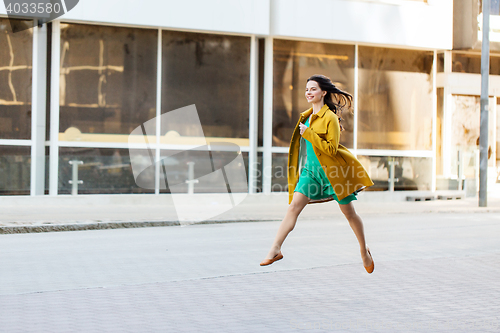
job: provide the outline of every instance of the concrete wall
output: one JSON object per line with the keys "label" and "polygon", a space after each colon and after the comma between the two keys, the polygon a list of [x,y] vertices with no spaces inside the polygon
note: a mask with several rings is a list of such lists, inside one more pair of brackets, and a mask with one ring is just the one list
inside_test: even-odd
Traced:
{"label": "concrete wall", "polygon": [[[466,95],[481,95],[481,74],[457,73],[449,73],[451,74],[438,73],[436,79],[437,87],[449,87],[449,91],[453,94]],[[490,75],[489,80],[489,96],[500,96],[500,76]]]}
{"label": "concrete wall", "polygon": [[[162,0],[81,0],[75,8],[63,16],[62,20],[80,22],[128,25],[222,32],[324,40],[352,42],[432,49],[451,49],[453,40],[453,0],[431,0],[427,2],[400,0],[317,0],[313,2],[308,0],[186,0],[182,1]],[[6,14],[4,5],[0,5],[0,14]]]}
{"label": "concrete wall", "polygon": [[478,25],[477,17],[479,13],[479,7],[478,0],[454,0],[454,22],[453,43],[454,49],[481,49],[481,44],[478,40],[477,35],[478,30],[477,23]]}
{"label": "concrete wall", "polygon": [[[150,27],[157,27],[177,29],[189,29],[249,34],[260,34],[267,35],[269,31],[269,18],[270,0],[185,0],[179,1],[161,0],[80,0],[77,6],[61,18],[62,20],[86,22],[95,22],[113,24],[134,25]],[[0,3],[0,14],[6,14],[4,5]]]}
{"label": "concrete wall", "polygon": [[[458,50],[472,50],[481,51],[482,43],[482,29],[480,29],[481,22],[478,18],[478,16],[481,11],[479,0],[454,0],[454,13],[453,22],[454,26],[453,35],[453,49]],[[500,51],[500,16],[496,15],[490,15],[490,51]]]}
{"label": "concrete wall", "polygon": [[271,12],[271,33],[276,36],[298,37],[318,39],[377,44],[434,49],[451,49],[453,32],[453,0],[430,0],[426,3],[415,1],[376,1],[332,0],[317,0],[313,2],[306,0],[273,0]]}

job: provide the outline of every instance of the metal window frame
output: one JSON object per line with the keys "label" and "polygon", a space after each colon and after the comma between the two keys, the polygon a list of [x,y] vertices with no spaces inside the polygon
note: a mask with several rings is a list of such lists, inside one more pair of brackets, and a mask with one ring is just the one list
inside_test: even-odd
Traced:
{"label": "metal window frame", "polygon": [[47,35],[48,31],[46,23],[40,27],[36,24],[33,28],[32,83],[32,99],[31,140],[31,150],[30,193],[31,196],[44,195],[45,191],[45,157],[46,113],[46,99],[47,77]]}
{"label": "metal window frame", "polygon": [[51,52],[52,56],[51,61],[51,74],[50,113],[50,140],[49,145],[50,149],[49,166],[49,196],[58,196],[59,162],[59,129],[60,93],[60,69],[61,65],[60,60],[60,21],[55,19],[52,23],[52,47]]}
{"label": "metal window frame", "polygon": [[257,192],[257,178],[258,166],[257,161],[258,127],[258,74],[259,68],[258,64],[259,52],[259,47],[257,37],[254,35],[251,36],[250,55],[250,76],[249,107],[249,132],[248,163],[249,167],[247,171],[248,173],[248,193],[253,194]]}
{"label": "metal window frame", "polygon": [[271,194],[272,178],[272,151],[273,153],[272,140],[273,104],[273,52],[273,37],[267,36],[265,40],[264,71],[264,87],[263,128],[263,147],[262,152],[263,156],[262,183],[262,192],[265,194]]}
{"label": "metal window frame", "polygon": [[[249,164],[248,172],[249,186],[249,193],[255,193],[257,182],[257,153],[262,152],[263,160],[263,193],[270,194],[272,182],[272,153],[288,153],[289,147],[272,147],[273,96],[273,46],[274,36],[262,36],[265,40],[264,73],[264,95],[263,130],[264,140],[262,148],[257,146],[258,132],[258,63],[259,49],[257,35],[249,35],[232,33],[193,30],[189,29],[181,30],[174,30],[198,33],[232,35],[246,37],[250,37],[250,79],[249,102],[249,146],[240,147],[242,152],[248,152]],[[127,143],[87,142],[73,142],[59,141],[59,119],[60,51],[60,20],[54,20],[52,32],[52,64],[51,68],[50,121],[51,125],[49,142],[43,141],[43,146],[50,147],[49,170],[49,196],[58,195],[59,147],[118,148],[129,148]],[[436,173],[435,167],[436,157],[436,119],[437,115],[436,96],[436,61],[437,53],[434,49],[433,84],[433,114],[432,141],[433,149],[428,151],[414,150],[409,151],[387,150],[358,149],[358,132],[359,64],[359,43],[328,41],[332,43],[353,45],[355,49],[354,84],[354,114],[353,147],[352,151],[354,155],[381,156],[433,157],[432,187],[435,191]],[[156,118],[157,142],[149,148],[154,148],[157,162],[160,158],[161,149],[179,149],[181,146],[160,144],[161,91],[162,87],[162,33],[171,29],[157,28],[158,34]],[[36,143],[33,136],[31,140],[0,140],[0,145],[29,146],[33,148]],[[155,170],[155,194],[159,194],[160,169],[156,165]],[[122,25],[91,23],[95,25],[129,27]],[[35,168],[32,172],[32,177],[39,169]],[[138,27],[133,28],[153,29],[151,27]],[[32,184],[32,194],[36,190]]]}
{"label": "metal window frame", "polygon": [[[60,109],[59,100],[60,78],[60,23],[73,23],[54,19],[52,33],[52,44],[51,97],[51,120],[50,139],[47,143],[44,139],[43,144],[50,147],[50,171],[49,195],[54,196],[58,195],[59,148],[64,147],[109,148],[126,149],[130,147],[129,143],[59,141],[59,123]],[[180,31],[209,34],[250,37],[250,61],[249,120],[249,146],[240,146],[241,152],[249,152],[249,167],[248,171],[249,185],[249,193],[255,193],[257,180],[257,164],[258,114],[258,44],[255,35],[249,35],[219,32],[176,29],[172,31]],[[195,149],[197,146],[192,146],[165,144],[160,144],[161,122],[163,59],[162,44],[162,35],[164,31],[171,31],[170,29],[157,28],[158,33],[157,42],[158,47],[157,51],[156,124],[156,143],[149,145],[139,144],[131,146],[138,149],[155,149],[156,162],[161,159],[161,150]],[[160,194],[160,165],[155,163],[155,195]],[[16,145],[31,145],[31,140],[0,140],[1,145],[2,141],[9,142],[16,142]],[[93,25],[126,27],[130,26],[109,24],[89,23]],[[152,27],[139,27],[132,28],[152,29]]]}
{"label": "metal window frame", "polygon": [[[406,157],[432,158],[432,166],[431,191],[436,191],[436,177],[437,117],[437,85],[436,81],[437,71],[437,50],[433,50],[432,85],[432,150],[399,150],[377,149],[358,149],[359,117],[359,47],[365,44],[330,41],[322,41],[307,39],[290,38],[290,40],[301,40],[321,43],[326,42],[334,44],[347,45],[352,45],[355,47],[354,60],[354,93],[353,108],[354,114],[353,143],[353,148],[348,150],[357,157],[358,155],[369,156]],[[263,151],[264,166],[272,167],[272,153],[280,153],[284,154],[289,152],[289,147],[278,147],[272,146],[272,91],[266,90],[266,82],[265,80],[264,96],[270,96],[271,102],[264,102],[264,147],[259,147],[258,152]],[[266,53],[266,64],[264,71],[265,78],[272,80],[272,58],[269,60]],[[264,178],[263,187],[268,195],[271,191],[271,178],[266,184],[266,170],[265,168],[263,174]],[[394,46],[374,45],[377,47],[387,47],[395,49],[399,47]],[[401,49],[420,50],[412,48],[403,48]],[[266,52],[269,48],[266,44]],[[271,67],[267,63],[271,61]],[[450,66],[447,62],[446,67]]]}
{"label": "metal window frame", "polygon": [[160,151],[160,145],[161,123],[161,112],[162,100],[161,96],[162,86],[162,35],[163,33],[161,27],[158,30],[157,55],[157,81],[156,116],[156,136],[155,159],[155,195],[160,195],[160,169],[158,161],[160,161],[161,156]]}

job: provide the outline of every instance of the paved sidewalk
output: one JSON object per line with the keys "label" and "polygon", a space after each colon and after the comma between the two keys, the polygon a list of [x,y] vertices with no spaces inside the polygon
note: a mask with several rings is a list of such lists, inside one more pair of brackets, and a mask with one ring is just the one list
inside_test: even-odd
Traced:
{"label": "paved sidewalk", "polygon": [[497,278],[500,273],[500,254],[470,258],[463,258],[403,261],[377,264],[377,274],[371,277],[361,275],[358,265],[236,276],[228,276],[208,279],[91,289],[83,289],[31,294],[0,296],[3,306],[0,327],[4,333],[25,332],[215,332],[261,333],[266,332],[395,332],[500,332],[500,301],[490,294],[500,292],[500,284]]}
{"label": "paved sidewalk", "polygon": [[266,267],[259,266],[273,239],[279,222],[209,224],[167,227],[28,234],[0,235],[0,333],[57,332],[256,332],[384,332],[500,332],[500,252],[499,247],[500,213],[430,213],[425,214],[376,214],[364,217],[367,239],[375,261],[375,273],[367,274],[362,265],[354,235],[343,217],[336,213],[329,219],[300,219],[283,246],[284,259]]}
{"label": "paved sidewalk", "polygon": [[[171,195],[114,195],[42,197],[0,197],[0,233],[11,233],[82,230],[189,224],[189,221],[179,222],[176,210]],[[478,208],[478,198],[466,198],[459,200],[441,200],[417,202],[404,201],[407,195],[415,195],[417,192],[361,192],[354,204],[359,214],[414,214],[438,212],[500,212],[500,183],[490,190],[487,208]],[[288,193],[273,193],[269,195],[259,194],[250,194],[239,204],[222,214],[204,220],[204,223],[265,221],[279,221],[284,217],[288,204]],[[301,216],[312,219],[328,218],[340,211],[336,202],[308,205]],[[225,195],[219,194],[196,194],[186,205],[194,208],[201,200],[218,204]],[[200,210],[200,214],[204,214],[204,210]]]}

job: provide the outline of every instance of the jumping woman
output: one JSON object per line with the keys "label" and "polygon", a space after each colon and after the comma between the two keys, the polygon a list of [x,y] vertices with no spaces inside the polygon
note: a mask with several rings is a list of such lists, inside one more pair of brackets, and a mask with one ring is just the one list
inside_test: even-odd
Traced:
{"label": "jumping woman", "polygon": [[361,164],[349,150],[339,143],[340,133],[343,128],[340,124],[343,109],[352,107],[352,95],[337,88],[328,77],[321,75],[313,75],[307,81],[305,92],[305,96],[308,102],[312,104],[311,108],[301,113],[299,120],[293,132],[289,150],[288,165],[288,176],[289,206],[285,216],[278,229],[276,237],[266,258],[259,265],[265,266],[283,258],[281,247],[288,234],[294,229],[298,216],[307,204],[326,202],[333,200],[338,202],[340,209],[347,219],[359,242],[362,261],[367,272],[372,273],[374,269],[374,262],[365,240],[363,222],[355,211],[352,201],[356,199],[357,193],[374,184]]}

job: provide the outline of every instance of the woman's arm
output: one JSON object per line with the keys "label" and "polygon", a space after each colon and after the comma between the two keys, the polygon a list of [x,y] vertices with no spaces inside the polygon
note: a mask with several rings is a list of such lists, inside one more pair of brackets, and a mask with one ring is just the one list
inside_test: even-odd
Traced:
{"label": "woman's arm", "polygon": [[330,156],[335,156],[338,148],[340,135],[340,127],[337,119],[332,117],[332,118],[328,120],[327,126],[327,130],[326,134],[324,138],[318,135],[314,130],[309,127],[308,126],[302,135],[304,138],[310,142],[317,148],[321,151]]}

